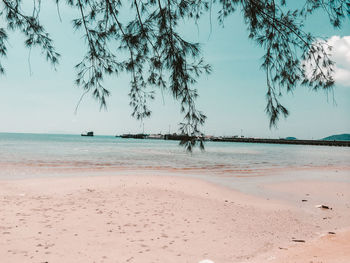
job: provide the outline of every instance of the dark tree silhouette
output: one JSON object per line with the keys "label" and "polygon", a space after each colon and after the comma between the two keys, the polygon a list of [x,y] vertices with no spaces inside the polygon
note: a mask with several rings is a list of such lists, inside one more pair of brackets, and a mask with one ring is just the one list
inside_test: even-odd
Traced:
{"label": "dark tree silhouette", "polygon": [[[195,103],[198,93],[195,84],[200,75],[211,73],[211,68],[202,58],[199,44],[186,41],[178,30],[178,25],[184,20],[195,23],[206,13],[211,11],[213,7],[219,10],[217,18],[222,25],[226,18],[237,11],[242,13],[250,38],[263,48],[265,53],[261,67],[266,73],[267,95],[266,111],[270,118],[270,126],[276,125],[279,117],[288,115],[287,109],[280,103],[279,98],[285,92],[291,91],[299,85],[306,85],[315,90],[329,90],[335,85],[332,77],[333,63],[329,56],[330,47],[326,45],[326,40],[318,38],[303,30],[305,19],[316,10],[321,9],[328,15],[330,23],[336,28],[341,26],[343,20],[350,17],[350,0],[305,0],[299,9],[290,9],[285,0],[130,0],[54,0],[59,12],[59,6],[64,5],[77,10],[80,15],[73,20],[73,28],[83,30],[86,41],[86,53],[81,62],[76,65],[77,74],[76,85],[82,87],[86,93],[90,92],[99,102],[102,107],[106,107],[106,98],[111,93],[102,84],[105,75],[114,75],[121,71],[130,72],[130,104],[133,109],[132,116],[140,120],[151,115],[151,111],[148,107],[148,101],[154,98],[154,88],[169,90],[175,99],[179,101],[184,115],[184,121],[180,123],[180,132],[189,138],[181,142],[189,151],[198,143],[202,147],[200,126],[205,122],[206,116],[198,110]],[[51,39],[41,23],[39,17],[41,0],[33,0],[33,9],[31,14],[24,13],[22,8],[23,0],[0,0],[0,16],[5,25],[0,27],[0,58],[6,56],[8,31],[21,31],[26,37],[25,45],[29,48],[37,46],[41,48],[47,59],[55,68],[60,56],[56,51]],[[129,21],[122,23],[121,14],[128,11]],[[0,61],[0,73],[4,73],[4,68]]]}

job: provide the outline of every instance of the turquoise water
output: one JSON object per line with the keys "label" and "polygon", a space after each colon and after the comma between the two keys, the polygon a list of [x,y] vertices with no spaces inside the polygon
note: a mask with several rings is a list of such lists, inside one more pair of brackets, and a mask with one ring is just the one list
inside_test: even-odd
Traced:
{"label": "turquoise water", "polygon": [[116,170],[121,169],[146,169],[190,171],[203,171],[208,173],[230,175],[234,174],[249,175],[267,169],[275,169],[307,167],[350,167],[350,148],[343,147],[293,145],[259,144],[219,142],[206,142],[206,152],[195,151],[192,155],[187,153],[179,146],[177,141],[124,139],[108,136],[83,137],[76,135],[28,134],[0,133],[0,176],[7,177],[18,175],[19,171],[26,175],[35,174],[41,171],[59,170],[100,169]]}

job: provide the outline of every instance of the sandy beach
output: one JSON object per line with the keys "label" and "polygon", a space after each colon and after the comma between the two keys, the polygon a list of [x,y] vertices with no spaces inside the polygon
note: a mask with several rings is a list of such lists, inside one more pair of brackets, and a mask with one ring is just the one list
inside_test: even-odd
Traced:
{"label": "sandy beach", "polygon": [[176,1],[156,0],[133,1],[111,0],[0,0],[0,263],[350,263],[350,0],[263,1],[259,0]]}
{"label": "sandy beach", "polygon": [[[0,200],[1,204],[0,223],[0,257],[2,262],[180,262],[199,262],[205,259],[209,259],[216,263],[245,262],[350,262],[350,184],[342,182],[310,181],[299,181],[284,183],[266,184],[262,186],[271,193],[274,198],[250,195],[205,181],[181,176],[121,175],[116,174],[112,176],[83,176],[55,178],[35,178],[16,180],[1,180],[0,185]],[[327,205],[330,209],[317,208],[318,203]]]}

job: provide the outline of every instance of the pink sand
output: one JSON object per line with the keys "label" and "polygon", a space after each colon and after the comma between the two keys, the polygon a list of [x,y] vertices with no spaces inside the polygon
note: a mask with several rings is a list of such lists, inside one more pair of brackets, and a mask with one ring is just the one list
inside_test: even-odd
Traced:
{"label": "pink sand", "polygon": [[[0,261],[8,263],[15,262],[142,262],[198,262],[204,259],[209,259],[216,263],[249,262],[350,262],[350,183],[302,182],[272,184],[263,186],[282,198],[268,199],[244,194],[200,180],[176,176],[133,176],[117,175],[115,176],[48,178],[0,181],[0,200],[1,204],[0,221]],[[332,207],[332,211],[320,209],[314,205],[324,203]],[[303,239],[306,243],[294,243],[292,239]],[[329,230],[337,234],[328,234]]]}

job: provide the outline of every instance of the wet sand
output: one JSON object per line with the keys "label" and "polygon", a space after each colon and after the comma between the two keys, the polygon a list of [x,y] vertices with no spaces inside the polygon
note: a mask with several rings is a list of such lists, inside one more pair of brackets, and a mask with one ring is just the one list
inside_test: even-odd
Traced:
{"label": "wet sand", "polygon": [[[6,262],[171,262],[198,262],[204,259],[210,259],[216,263],[247,262],[350,262],[350,190],[350,184],[342,182],[308,181],[300,181],[260,185],[267,191],[274,194],[270,197],[245,194],[201,180],[179,176],[113,175],[115,176],[82,176],[58,178],[35,178],[16,180],[0,180],[0,258]],[[318,203],[328,205],[331,209],[322,209],[315,207]],[[298,243],[292,240],[302,240],[306,242]]]}

